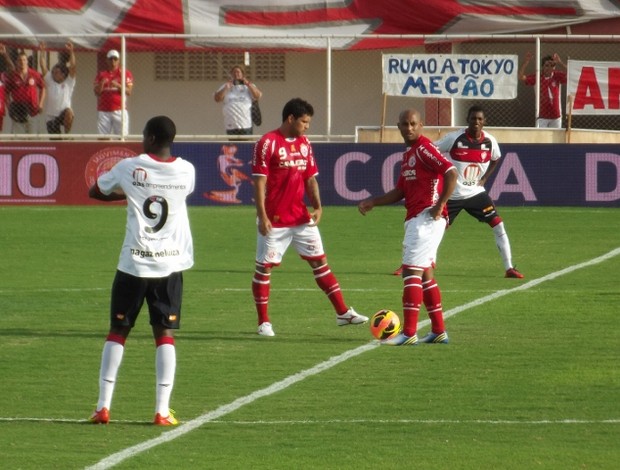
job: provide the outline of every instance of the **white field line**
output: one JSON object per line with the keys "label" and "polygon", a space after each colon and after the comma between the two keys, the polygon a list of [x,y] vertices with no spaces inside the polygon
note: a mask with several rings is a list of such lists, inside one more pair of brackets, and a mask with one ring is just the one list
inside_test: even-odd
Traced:
{"label": "white field line", "polygon": [[[276,393],[308,378],[331,368],[349,359],[379,346],[378,340],[342,353],[312,367],[292,375],[263,389],[258,390],[189,421],[181,424],[177,427],[159,436],[110,455],[87,469],[108,469],[132,457],[159,445],[169,442],[190,432],[208,422],[213,422],[219,418],[261,398]],[[497,299],[506,295],[526,290],[545,282],[587,267],[604,262],[620,254],[620,248],[617,248],[601,256],[582,263],[577,264],[525,283],[510,289],[501,290],[445,312],[444,317],[448,318],[469,309]],[[429,324],[429,320],[423,320],[419,326],[423,327]]]}
{"label": "white field line", "polygon": [[338,420],[300,420],[296,421],[290,420],[278,420],[270,421],[266,420],[250,421],[226,421],[214,420],[209,424],[246,425],[305,425],[348,424],[468,424],[511,425],[542,425],[565,424],[620,424],[620,419],[587,420],[579,419],[543,420],[483,420],[479,419],[475,420],[423,419],[392,419],[380,420],[356,419]]}

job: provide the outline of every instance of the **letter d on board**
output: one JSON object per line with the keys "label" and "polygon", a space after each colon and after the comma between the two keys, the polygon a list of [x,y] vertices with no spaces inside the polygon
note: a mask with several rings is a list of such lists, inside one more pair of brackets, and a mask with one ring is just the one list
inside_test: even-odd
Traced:
{"label": "letter d on board", "polygon": [[[586,189],[585,193],[586,201],[599,201],[610,202],[620,199],[620,155],[608,153],[586,153],[586,160],[585,179]],[[613,165],[616,170],[615,187],[608,191],[599,191],[598,186],[598,179],[599,163],[609,163]]]}

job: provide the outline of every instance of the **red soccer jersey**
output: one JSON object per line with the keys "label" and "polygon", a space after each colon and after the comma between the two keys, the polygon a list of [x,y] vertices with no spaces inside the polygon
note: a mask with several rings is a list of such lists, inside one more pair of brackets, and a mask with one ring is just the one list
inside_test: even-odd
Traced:
{"label": "red soccer jersey", "polygon": [[[108,112],[121,110],[122,100],[121,91],[111,84],[113,83],[111,82],[122,83],[121,69],[120,68],[113,70],[103,70],[99,72],[94,81],[95,85],[102,83],[103,85],[101,93],[98,98],[97,110]],[[126,86],[127,86],[133,83],[133,77],[130,71],[126,70],[125,72]]]}
{"label": "red soccer jersey", "polygon": [[[541,73],[540,78],[540,94],[539,117],[545,119],[556,119],[561,117],[561,106],[560,95],[561,85],[567,84],[567,76],[565,72],[558,71],[554,71],[550,77],[544,77]],[[534,86],[536,82],[536,77],[534,73],[526,77],[525,85]]]}
{"label": "red soccer jersey", "polygon": [[39,92],[45,88],[42,76],[34,69],[28,68],[27,74],[24,80],[18,71],[13,71],[7,75],[6,90],[10,95],[13,102],[18,103],[27,104],[28,108],[28,113],[32,116],[38,114],[39,104]]}
{"label": "red soccer jersey", "polygon": [[274,227],[292,227],[307,223],[311,220],[305,201],[305,181],[318,174],[311,144],[305,136],[294,138],[287,138],[277,129],[264,135],[256,144],[254,148],[252,167],[252,175],[263,175],[267,177],[265,207],[268,218]]}
{"label": "red soccer jersey", "polygon": [[[426,136],[420,136],[416,141],[403,155],[400,174],[396,186],[404,192],[406,212],[406,221],[416,216],[425,209],[434,205],[443,188],[443,175],[454,166],[445,158],[441,154],[435,145]],[[447,217],[447,207],[443,208],[443,216]]]}

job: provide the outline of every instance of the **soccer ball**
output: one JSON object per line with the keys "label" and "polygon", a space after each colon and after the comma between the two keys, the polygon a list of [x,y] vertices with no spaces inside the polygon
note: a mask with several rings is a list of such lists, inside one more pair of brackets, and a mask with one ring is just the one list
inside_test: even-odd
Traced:
{"label": "soccer ball", "polygon": [[400,333],[401,329],[401,323],[397,314],[391,310],[383,309],[372,315],[370,322],[370,330],[372,334],[376,339],[383,340],[388,339]]}

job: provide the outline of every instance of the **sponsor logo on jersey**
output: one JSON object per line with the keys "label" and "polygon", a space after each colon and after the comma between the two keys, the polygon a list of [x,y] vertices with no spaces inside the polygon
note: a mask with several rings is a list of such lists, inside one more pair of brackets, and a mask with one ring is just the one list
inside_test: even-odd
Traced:
{"label": "sponsor logo on jersey", "polygon": [[443,161],[438,158],[436,154],[431,151],[430,149],[425,146],[420,146],[416,149],[416,153],[420,156],[428,159],[434,162],[439,166],[443,166],[444,165]]}
{"label": "sponsor logo on jersey", "polygon": [[134,185],[144,187],[148,176],[146,170],[140,167],[138,168],[137,168],[133,171],[133,175]]}
{"label": "sponsor logo on jersey", "polygon": [[466,186],[475,186],[479,179],[481,171],[478,165],[471,164],[473,165],[469,165],[463,169],[463,179],[462,184]]}
{"label": "sponsor logo on jersey", "polygon": [[295,168],[299,170],[300,171],[305,171],[307,166],[307,160],[303,159],[296,159],[294,160],[288,160],[282,161],[279,163],[279,167],[282,168]]}

